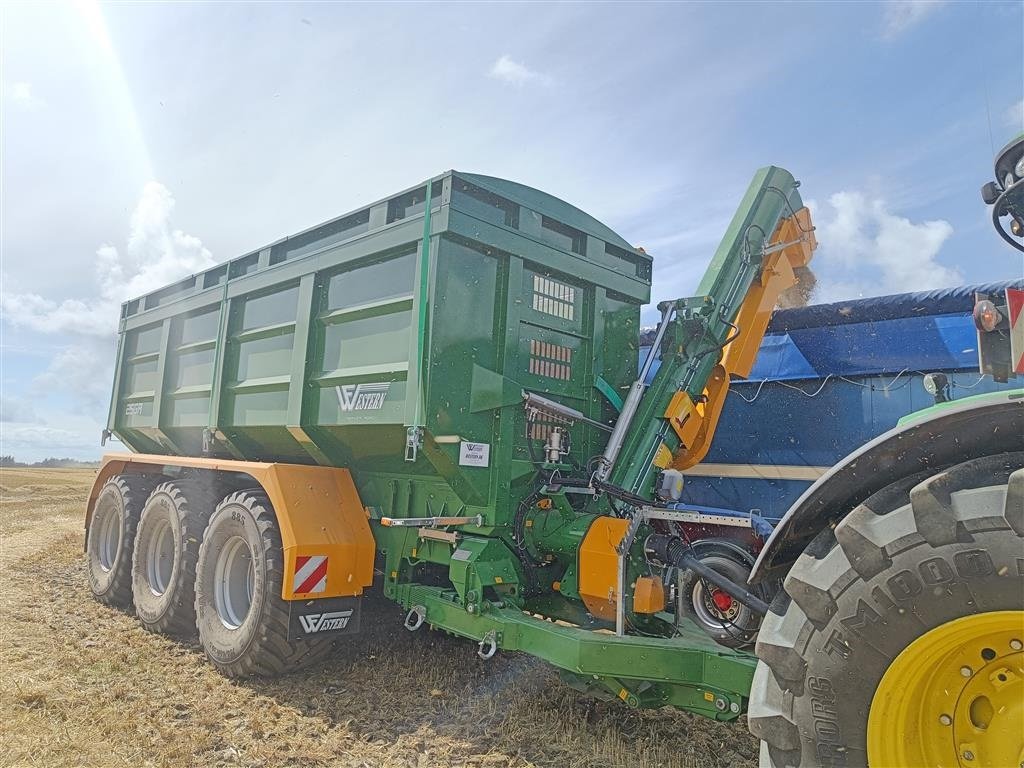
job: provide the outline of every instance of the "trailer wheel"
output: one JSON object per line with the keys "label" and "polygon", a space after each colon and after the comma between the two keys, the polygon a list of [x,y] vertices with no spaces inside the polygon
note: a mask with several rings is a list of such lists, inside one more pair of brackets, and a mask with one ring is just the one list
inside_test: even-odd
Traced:
{"label": "trailer wheel", "polygon": [[132,593],[137,616],[148,631],[185,637],[194,636],[196,629],[194,604],[196,567],[201,539],[216,502],[213,493],[195,481],[165,482],[154,489],[143,507],[136,534],[132,570]]}
{"label": "trailer wheel", "polygon": [[281,598],[283,566],[283,550],[275,515],[268,499],[261,491],[248,490],[231,494],[220,503],[211,518],[199,550],[195,595],[195,610],[200,642],[211,662],[228,677],[270,676],[292,671],[322,658],[334,646],[331,638],[288,640],[289,604]]}
{"label": "trailer wheel", "polygon": [[119,607],[130,607],[132,602],[131,567],[133,546],[140,514],[150,490],[158,480],[156,476],[140,474],[113,475],[102,487],[95,501],[86,534],[87,571],[91,592],[100,602]]}
{"label": "trailer wheel", "polygon": [[[709,635],[719,644],[727,647],[738,648],[749,646],[755,639],[760,623],[760,617],[751,610],[712,585],[707,585],[694,571],[685,571],[679,581],[682,598],[682,615],[688,618]],[[704,564],[739,584],[746,584],[750,574],[750,568],[725,552],[714,551],[701,555],[700,559]]]}
{"label": "trailer wheel", "polygon": [[822,531],[794,564],[761,629],[755,652],[760,659],[753,682],[748,718],[751,731],[762,740],[761,765],[776,768],[785,766],[1016,765],[1024,747],[1019,726],[1024,706],[1024,571],[1019,568],[1024,524],[1024,454],[1016,453],[971,460],[936,474],[903,479],[880,491],[848,514],[835,529]]}

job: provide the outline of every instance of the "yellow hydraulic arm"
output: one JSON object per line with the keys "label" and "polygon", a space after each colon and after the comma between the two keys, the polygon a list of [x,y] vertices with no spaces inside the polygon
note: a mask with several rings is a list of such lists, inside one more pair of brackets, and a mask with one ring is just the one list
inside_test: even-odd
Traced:
{"label": "yellow hydraulic arm", "polygon": [[772,312],[782,295],[801,281],[812,279],[808,267],[817,244],[808,208],[804,207],[780,221],[771,239],[760,276],[750,286],[740,307],[735,323],[740,332],[734,340],[724,347],[721,359],[713,371],[698,402],[692,402],[688,393],[682,390],[676,393],[664,414],[679,438],[681,443],[669,462],[666,455],[657,463],[681,470],[697,465],[707,454],[726,398],[731,378],[735,376],[746,377],[750,373]]}

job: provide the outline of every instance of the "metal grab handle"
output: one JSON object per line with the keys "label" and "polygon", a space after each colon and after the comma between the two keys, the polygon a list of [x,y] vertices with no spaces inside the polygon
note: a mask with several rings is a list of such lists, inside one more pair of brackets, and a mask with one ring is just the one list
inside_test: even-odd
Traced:
{"label": "metal grab handle", "polygon": [[418,630],[424,623],[426,616],[426,607],[421,605],[416,605],[411,608],[405,619],[404,627],[411,632]]}
{"label": "metal grab handle", "polygon": [[[480,658],[486,661],[490,659],[496,654],[497,648],[496,634],[494,630],[489,630],[479,642],[477,654]],[[485,650],[485,645],[488,648]]]}

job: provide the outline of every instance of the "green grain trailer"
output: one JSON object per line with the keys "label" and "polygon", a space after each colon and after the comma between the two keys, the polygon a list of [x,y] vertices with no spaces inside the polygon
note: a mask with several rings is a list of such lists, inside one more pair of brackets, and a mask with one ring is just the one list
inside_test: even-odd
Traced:
{"label": "green grain trailer", "polygon": [[678,504],[681,474],[705,452],[731,376],[748,372],[775,299],[809,260],[815,240],[791,175],[772,166],[757,173],[695,297],[662,303],[657,345],[663,364],[649,386],[635,373],[640,309],[650,298],[651,258],[590,216],[557,198],[514,182],[455,171],[124,304],[109,430],[134,453],[108,456],[91,495],[87,520],[90,581],[95,595],[107,602],[133,606],[146,628],[198,636],[212,661],[227,674],[275,673],[320,658],[342,633],[357,628],[359,597],[373,582],[374,562],[384,594],[404,607],[411,631],[427,625],[474,640],[483,659],[501,649],[526,651],[556,664],[571,685],[642,707],[669,704],[720,719],[735,719],[745,705],[755,662],[750,655],[718,644],[671,608],[666,598],[680,569],[693,568],[709,593],[763,612],[764,601],[694,559],[688,531],[737,531],[757,546],[749,520],[712,517]]}

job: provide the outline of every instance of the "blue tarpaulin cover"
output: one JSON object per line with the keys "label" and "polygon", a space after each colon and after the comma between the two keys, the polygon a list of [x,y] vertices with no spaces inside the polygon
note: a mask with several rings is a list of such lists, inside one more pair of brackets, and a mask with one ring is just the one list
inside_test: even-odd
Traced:
{"label": "blue tarpaulin cover", "polygon": [[752,380],[781,380],[821,378],[829,374],[850,376],[915,371],[974,369],[978,366],[976,334],[971,317],[976,293],[1000,293],[1008,287],[1023,287],[1024,280],[862,299],[783,310],[774,313],[750,376]]}
{"label": "blue tarpaulin cover", "polygon": [[[1001,294],[1008,286],[1024,290],[1024,280],[1020,280],[852,300],[776,311],[772,316],[749,379],[757,381],[823,378],[828,375],[843,376],[894,374],[901,371],[972,370],[977,368],[977,338],[971,315],[976,293]],[[641,360],[647,351],[641,338]]]}
{"label": "blue tarpaulin cover", "polygon": [[797,329],[926,316],[970,313],[973,309],[976,293],[1002,293],[1007,288],[1024,288],[1024,280],[1002,282],[940,289],[928,291],[863,298],[774,311],[767,330],[768,334],[780,333]]}

